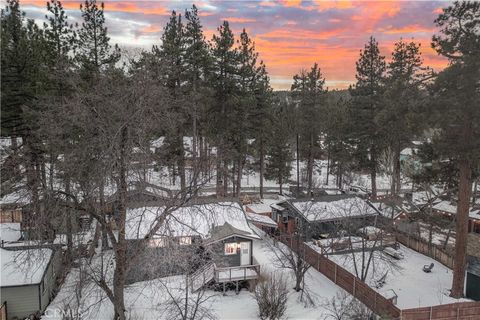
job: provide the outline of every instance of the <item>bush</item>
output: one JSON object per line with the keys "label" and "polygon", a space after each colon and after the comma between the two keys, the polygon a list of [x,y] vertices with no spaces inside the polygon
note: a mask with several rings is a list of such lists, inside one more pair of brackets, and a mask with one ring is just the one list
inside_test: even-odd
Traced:
{"label": "bush", "polygon": [[282,318],[286,310],[287,294],[288,296],[287,284],[283,274],[280,273],[272,274],[262,277],[255,289],[255,296],[259,309],[259,317],[263,320],[276,320]]}

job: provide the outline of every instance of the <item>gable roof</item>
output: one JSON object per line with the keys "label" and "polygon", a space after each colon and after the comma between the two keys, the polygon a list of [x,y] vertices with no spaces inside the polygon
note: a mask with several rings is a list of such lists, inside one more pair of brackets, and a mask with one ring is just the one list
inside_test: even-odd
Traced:
{"label": "gable roof", "polygon": [[236,236],[252,239],[256,239],[258,237],[252,237],[252,233],[237,229],[227,222],[224,223],[224,224],[220,226],[216,226],[211,230],[211,234],[206,242],[207,244],[211,244],[231,237]]}
{"label": "gable roof", "polygon": [[[235,202],[217,202],[213,203],[197,204],[178,208],[169,215],[153,238],[187,236],[199,236],[205,239],[209,238],[213,229],[217,226],[222,226],[227,222],[234,228],[243,232],[254,238],[259,238],[250,227],[243,210],[239,203]],[[161,216],[166,207],[141,207],[143,208],[127,209],[126,236],[129,240],[140,239],[146,236]]]}
{"label": "gable roof", "polygon": [[40,283],[51,259],[54,250],[46,248],[15,250],[8,250],[0,248],[1,279],[0,284],[1,287],[19,286],[26,285],[31,285]]}
{"label": "gable roof", "polygon": [[[451,214],[456,214],[457,210],[457,205],[445,200],[435,204],[432,208],[435,210],[445,212]],[[480,210],[474,210],[473,208],[469,208],[469,217],[475,219],[479,219],[480,221]]]}
{"label": "gable roof", "polygon": [[378,214],[378,211],[366,201],[356,196],[341,194],[343,195],[328,195],[306,201],[297,199],[290,202],[291,204],[296,211],[303,216],[306,220],[311,222],[322,221],[329,221],[355,217],[359,217],[372,216]]}

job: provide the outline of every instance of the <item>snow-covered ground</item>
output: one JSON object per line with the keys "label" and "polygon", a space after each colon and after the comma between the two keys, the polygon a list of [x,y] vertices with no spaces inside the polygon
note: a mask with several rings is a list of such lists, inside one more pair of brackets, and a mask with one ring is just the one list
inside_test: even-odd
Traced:
{"label": "snow-covered ground", "polygon": [[[449,297],[449,288],[451,287],[453,274],[452,270],[432,259],[406,247],[401,246],[399,250],[404,255],[404,259],[400,260],[395,260],[398,267],[393,267],[385,260],[390,258],[379,252],[375,252],[374,267],[372,266],[367,276],[366,282],[373,288],[376,282],[388,271],[384,286],[376,290],[383,295],[387,297],[392,297],[392,290],[398,295],[397,306],[402,309],[421,307],[458,302],[459,300]],[[344,254],[340,255],[330,255],[329,258],[354,274],[353,258],[352,254]],[[431,273],[426,273],[422,271],[423,265],[429,265],[434,262],[434,266]],[[361,254],[357,252],[356,257],[358,266],[361,266]]]}
{"label": "snow-covered ground", "polygon": [[[300,294],[294,291],[294,279],[288,271],[276,267],[274,263],[275,256],[270,245],[263,240],[255,240],[253,246],[254,257],[261,266],[262,272],[284,272],[287,279],[290,290],[287,303],[286,318],[291,319],[325,319],[328,313],[326,306],[327,300],[344,291],[313,268],[307,272],[305,282],[316,302],[315,306],[306,307],[298,300]],[[168,315],[171,307],[168,291],[177,297],[181,297],[185,294],[184,276],[177,276],[136,283],[125,288],[126,307],[128,311],[128,317],[132,319],[158,319],[173,318]],[[243,289],[237,296],[234,291],[228,291],[225,297],[219,292],[209,290],[205,293],[209,298],[203,306],[211,312],[219,319],[258,319],[258,308],[253,293]],[[43,319],[61,319],[64,314],[76,309],[77,304],[79,277],[78,269],[73,269],[69,274],[59,293],[48,308]],[[88,284],[79,300],[83,306],[81,313],[84,319],[112,319],[113,307],[102,291],[93,284]],[[113,267],[113,263],[106,261],[103,266]]]}

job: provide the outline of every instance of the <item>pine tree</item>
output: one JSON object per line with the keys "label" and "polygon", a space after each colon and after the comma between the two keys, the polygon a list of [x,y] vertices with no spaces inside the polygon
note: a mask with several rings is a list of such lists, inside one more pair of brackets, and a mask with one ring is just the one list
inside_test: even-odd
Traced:
{"label": "pine tree", "polygon": [[[68,23],[68,18],[60,1],[51,0],[47,5],[47,9],[50,13],[46,17],[48,23],[44,23],[45,38],[49,50],[47,55],[46,64],[49,71],[48,76],[49,88],[42,99],[45,105],[45,112],[53,118],[63,109],[75,89],[70,80],[72,76],[73,64],[72,54],[74,50],[76,42],[76,36],[73,30],[73,26]],[[65,186],[64,190],[66,194],[70,194],[70,186],[71,182],[70,173],[69,160],[64,157],[63,162],[57,163],[57,156],[68,154],[68,149],[72,147],[71,144],[75,140],[75,136],[70,130],[63,130],[63,134],[56,140],[50,140],[45,142],[46,153],[49,154],[49,181],[48,185],[49,191],[53,191],[54,172],[62,172],[61,177]],[[64,207],[59,216],[65,221],[67,244],[66,259],[68,265],[72,260],[73,249],[72,224],[72,211]],[[54,215],[54,206],[50,204],[49,216]],[[44,189],[47,189],[47,185],[43,184]],[[56,120],[52,120],[52,124]],[[48,219],[54,219],[54,217]]]}
{"label": "pine tree", "polygon": [[320,139],[321,127],[319,126],[320,120],[321,109],[324,104],[326,89],[324,88],[325,80],[317,63],[315,63],[309,72],[304,71],[294,76],[294,82],[291,88],[292,94],[297,103],[297,127],[296,131],[300,138],[300,159],[307,160],[307,193],[311,194],[313,186],[313,179],[314,161],[319,158],[321,151]]}
{"label": "pine tree", "polygon": [[86,0],[80,7],[81,13],[83,20],[81,28],[78,31],[79,42],[78,53],[78,60],[86,76],[93,76],[106,67],[114,64],[120,60],[120,50],[117,45],[111,46],[107,28],[105,25],[104,8],[103,1],[99,6],[96,0]]}
{"label": "pine tree", "polygon": [[[154,46],[153,53],[158,59],[163,68],[160,81],[168,90],[171,103],[168,108],[168,111],[175,119],[166,130],[166,142],[165,147],[178,168],[180,179],[180,186],[182,190],[186,189],[185,155],[184,144],[185,129],[187,118],[187,111],[185,107],[186,100],[185,95],[186,90],[183,84],[185,77],[185,46],[184,27],[181,16],[173,10],[170,18],[165,27],[162,36],[162,44],[158,47]],[[175,167],[172,171],[175,172]]]}
{"label": "pine tree", "polygon": [[220,197],[227,195],[228,179],[228,174],[229,152],[232,148],[232,143],[224,136],[234,121],[231,112],[236,103],[236,97],[238,90],[238,82],[237,78],[238,70],[238,52],[234,46],[235,42],[234,36],[227,21],[224,21],[222,25],[217,29],[219,35],[214,35],[212,41],[212,54],[213,62],[211,80],[212,87],[214,94],[214,101],[208,111],[210,118],[209,132],[213,142],[217,149],[216,168],[216,175],[217,196]]}
{"label": "pine tree", "polygon": [[441,28],[440,34],[433,37],[432,46],[437,52],[450,60],[450,66],[440,73],[431,89],[435,111],[435,126],[439,131],[434,140],[435,146],[439,153],[445,158],[452,159],[458,168],[458,198],[456,218],[456,233],[454,273],[451,292],[451,296],[457,298],[462,297],[464,293],[464,281],[466,265],[466,248],[470,198],[472,189],[473,171],[478,168],[480,156],[480,105],[480,35],[478,31],[480,27],[480,3],[466,1],[456,2],[451,6],[445,8],[435,21],[436,25]]}
{"label": "pine tree", "polygon": [[265,177],[270,180],[274,180],[279,184],[280,190],[280,194],[283,194],[283,185],[288,182],[291,175],[291,162],[293,161],[291,140],[293,131],[292,118],[293,112],[284,100],[275,110],[272,110],[272,120],[274,124],[271,129],[271,134],[269,138],[267,148]]}
{"label": "pine tree", "polygon": [[381,107],[381,96],[384,90],[384,80],[386,67],[385,58],[380,54],[377,41],[371,36],[369,41],[361,52],[359,59],[356,63],[356,77],[357,81],[354,88],[349,89],[352,96],[351,111],[355,116],[351,118],[354,120],[353,129],[357,138],[356,144],[357,146],[355,154],[361,168],[369,169],[371,179],[371,184],[372,196],[375,198],[377,194],[376,181],[378,162],[378,156],[382,148],[383,144],[382,138],[379,127],[375,121],[375,118]]}
{"label": "pine tree", "polygon": [[423,98],[425,93],[422,93],[421,86],[424,81],[430,77],[430,69],[423,67],[423,61],[420,50],[420,44],[413,41],[407,42],[400,40],[395,44],[391,62],[388,64],[386,86],[383,99],[384,103],[384,107],[377,115],[376,120],[381,129],[381,135],[383,135],[393,155],[393,169],[391,189],[392,194],[400,193],[401,185],[401,177],[400,154],[401,150],[410,144],[415,135],[421,133],[425,126],[425,122],[422,118],[424,107]]}
{"label": "pine tree", "polygon": [[19,1],[12,0],[7,2],[7,6],[1,13],[1,56],[2,108],[1,131],[2,135],[8,135],[14,137],[13,142],[18,137],[22,138],[23,146],[22,159],[25,170],[27,190],[31,197],[33,211],[40,216],[41,212],[40,203],[44,147],[38,132],[38,112],[40,108],[38,100],[45,90],[46,78],[45,60],[46,44],[43,31],[30,19],[25,20],[25,14],[20,10]]}
{"label": "pine tree", "polygon": [[209,50],[209,46],[203,34],[203,29],[198,14],[198,10],[194,4],[191,9],[185,11],[185,19],[186,21],[184,34],[185,50],[185,73],[187,101],[189,103],[188,114],[191,123],[192,141],[192,152],[194,160],[194,178],[199,170],[205,171],[206,156],[205,147],[206,141],[204,139],[206,132],[206,124],[207,120],[205,115],[207,107],[210,101],[210,94],[208,80],[211,67],[211,59]]}
{"label": "pine tree", "polygon": [[270,85],[270,79],[266,70],[265,64],[261,60],[260,65],[257,69],[257,75],[254,87],[255,102],[249,116],[249,122],[252,127],[252,135],[254,139],[254,144],[253,146],[258,156],[260,185],[260,197],[263,198],[263,189],[265,170],[265,160],[266,150],[270,133],[273,128],[271,113],[271,109],[273,105],[273,91]]}

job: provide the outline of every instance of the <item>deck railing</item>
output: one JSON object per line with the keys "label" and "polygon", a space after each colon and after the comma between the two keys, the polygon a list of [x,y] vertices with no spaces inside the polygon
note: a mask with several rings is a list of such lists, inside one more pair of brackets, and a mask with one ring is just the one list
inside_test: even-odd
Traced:
{"label": "deck railing", "polygon": [[229,267],[224,267],[220,268],[216,267],[214,272],[215,276],[215,281],[219,283],[223,282],[238,281],[254,279],[258,278],[260,271],[260,267],[259,263],[254,265],[250,265]]}

